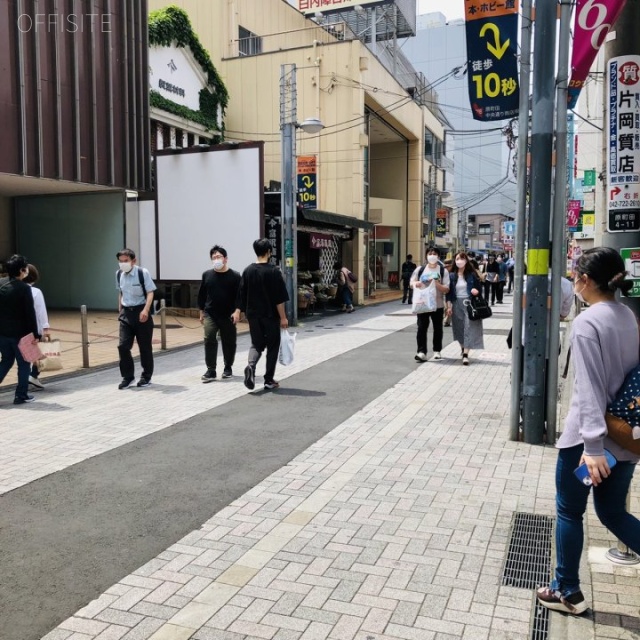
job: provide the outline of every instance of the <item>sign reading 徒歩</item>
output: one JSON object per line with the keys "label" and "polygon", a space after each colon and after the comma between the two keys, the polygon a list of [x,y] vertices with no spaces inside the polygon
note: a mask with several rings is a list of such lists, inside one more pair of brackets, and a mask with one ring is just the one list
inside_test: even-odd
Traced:
{"label": "sign reading \u5f92\u6b69", "polygon": [[634,231],[640,229],[640,55],[630,55],[611,58],[608,63],[607,76],[609,110],[607,132],[607,172],[608,232]]}
{"label": "sign reading \u5f92\u6b69", "polygon": [[620,249],[620,254],[625,263],[625,268],[628,273],[628,277],[633,280],[633,288],[629,295],[632,297],[640,297],[640,247],[632,248]]}
{"label": "sign reading \u5f92\u6b69", "polygon": [[317,203],[316,156],[299,156],[297,159],[297,178],[298,200],[299,205],[304,209],[317,209]]}
{"label": "sign reading \u5f92\u6b69", "polygon": [[493,121],[511,118],[518,114],[519,100],[518,66],[517,62],[518,34],[518,0],[504,0],[500,2],[487,2],[483,0],[465,0],[467,54],[467,69],[469,92],[473,118],[482,121]]}

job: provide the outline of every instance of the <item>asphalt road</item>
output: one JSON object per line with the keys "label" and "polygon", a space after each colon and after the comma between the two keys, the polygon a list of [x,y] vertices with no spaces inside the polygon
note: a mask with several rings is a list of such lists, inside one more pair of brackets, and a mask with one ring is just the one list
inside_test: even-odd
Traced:
{"label": "asphalt road", "polygon": [[[255,392],[168,428],[43,478],[0,497],[0,637],[4,640],[37,640],[104,591],[206,521],[211,516],[282,466],[419,366],[414,360],[415,340],[413,326],[363,346],[287,379],[278,392]],[[451,340],[450,330],[445,330],[445,344]]]}

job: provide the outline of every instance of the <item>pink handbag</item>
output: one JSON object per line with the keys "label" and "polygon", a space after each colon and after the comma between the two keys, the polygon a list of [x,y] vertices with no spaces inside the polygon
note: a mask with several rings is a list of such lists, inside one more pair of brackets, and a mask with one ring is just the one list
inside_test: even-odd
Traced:
{"label": "pink handbag", "polygon": [[38,361],[44,357],[39,348],[37,341],[32,332],[19,340],[18,347],[22,356],[26,362],[33,363]]}

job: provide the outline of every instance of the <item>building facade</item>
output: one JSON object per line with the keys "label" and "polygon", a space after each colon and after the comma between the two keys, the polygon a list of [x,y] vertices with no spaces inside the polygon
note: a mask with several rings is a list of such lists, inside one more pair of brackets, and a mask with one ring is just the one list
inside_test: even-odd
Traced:
{"label": "building facade", "polygon": [[[147,1],[132,3],[106,3],[96,0],[82,3],[82,14],[74,2],[46,3],[50,13],[43,13],[37,4],[0,0],[0,235],[0,256],[18,251],[38,265],[51,307],[76,307],[83,303],[96,308],[113,308],[116,303],[114,289],[115,253],[125,242],[127,190],[138,193],[150,190],[151,184],[147,66]],[[91,265],[90,269],[78,269],[78,264]]]}
{"label": "building facade", "polygon": [[[298,245],[308,247],[298,266],[301,271],[331,271],[334,259],[340,259],[359,275],[357,295],[361,298],[379,288],[397,286],[399,268],[407,252],[422,255],[425,240],[424,217],[424,186],[431,181],[444,191],[443,171],[431,172],[425,154],[425,130],[429,129],[442,142],[445,128],[430,108],[410,93],[413,88],[390,72],[379,54],[372,52],[340,16],[306,17],[285,0],[205,0],[176,0],[172,2],[186,11],[228,89],[229,99],[225,124],[225,140],[263,140],[265,145],[264,185],[278,191],[281,180],[280,85],[282,66],[296,64],[297,119],[319,118],[325,126],[319,134],[308,136],[300,132],[297,137],[297,156],[315,159],[315,209],[303,209],[300,215]],[[150,9],[160,9],[169,3],[163,0],[150,0]],[[321,241],[319,250],[312,248],[313,237]]]}

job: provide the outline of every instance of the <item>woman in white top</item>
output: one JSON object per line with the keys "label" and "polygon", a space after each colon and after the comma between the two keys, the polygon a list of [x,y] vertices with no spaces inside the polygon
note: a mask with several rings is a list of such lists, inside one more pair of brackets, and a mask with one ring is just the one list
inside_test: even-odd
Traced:
{"label": "woman in white top", "polygon": [[[50,340],[50,328],[46,306],[43,294],[41,290],[33,286],[39,279],[39,273],[37,269],[33,264],[28,264],[28,274],[23,281],[31,286],[38,328],[38,332],[43,340]],[[39,371],[36,363],[33,363],[29,380],[30,387],[36,390],[43,390],[45,387],[39,379]]]}

